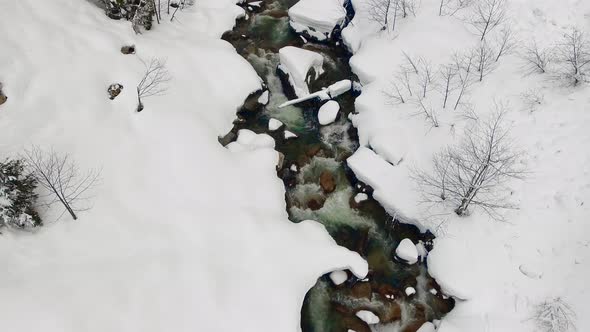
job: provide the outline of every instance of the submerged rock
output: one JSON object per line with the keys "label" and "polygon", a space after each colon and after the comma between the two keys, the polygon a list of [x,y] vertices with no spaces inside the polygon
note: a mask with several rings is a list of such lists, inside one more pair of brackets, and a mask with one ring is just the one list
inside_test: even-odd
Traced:
{"label": "submerged rock", "polygon": [[322,189],[325,193],[331,193],[335,190],[336,186],[335,179],[332,173],[326,170],[321,173],[320,178],[320,185]]}

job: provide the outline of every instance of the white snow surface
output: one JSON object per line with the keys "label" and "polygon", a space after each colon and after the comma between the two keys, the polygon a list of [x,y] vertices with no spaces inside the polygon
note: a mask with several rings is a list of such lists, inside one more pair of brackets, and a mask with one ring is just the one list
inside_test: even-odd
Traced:
{"label": "white snow surface", "polygon": [[273,150],[275,146],[275,142],[273,138],[267,134],[257,134],[250,130],[246,129],[242,129],[238,131],[238,137],[236,141],[232,142],[226,146],[230,151],[235,152],[239,152],[260,149],[265,148]]}
{"label": "white snow surface", "polygon": [[426,322],[416,331],[419,332],[435,332],[436,330],[435,325],[431,322]]}
{"label": "white snow surface", "polygon": [[[154,30],[135,36],[129,22],[109,20],[100,9],[87,1],[1,0],[0,5],[0,77],[10,101],[0,108],[0,156],[15,155],[32,144],[69,154],[83,168],[102,168],[101,183],[93,192],[92,209],[81,213],[78,222],[65,217],[60,222],[52,222],[62,211],[56,206],[42,213],[47,225],[30,233],[3,230],[0,240],[0,316],[3,330],[19,332],[40,331],[179,331],[298,331],[303,297],[320,275],[335,270],[349,269],[362,278],[367,272],[367,265],[359,255],[336,245],[320,223],[308,221],[293,225],[285,213],[284,188],[275,171],[277,153],[268,147],[234,154],[218,144],[217,137],[229,131],[237,108],[248,94],[260,88],[260,80],[251,67],[225,42],[218,39],[243,12],[232,0],[201,0],[193,7],[177,14],[177,20],[154,26]],[[135,113],[134,89],[144,69],[138,58],[147,59],[154,56],[167,59],[166,65],[173,78],[165,95],[146,99],[143,113]],[[126,88],[114,101],[109,100],[105,91],[110,83],[122,83]],[[122,55],[118,49],[125,44],[136,44],[137,55]]]}
{"label": "white snow surface", "polygon": [[268,129],[271,131],[275,131],[279,129],[283,124],[281,121],[273,118],[272,117],[269,121],[268,125]]}
{"label": "white snow surface", "polygon": [[[469,121],[456,112],[439,110],[440,127],[432,127],[411,103],[393,105],[384,95],[400,65],[406,65],[402,51],[415,58],[422,56],[436,66],[450,62],[454,52],[466,50],[478,44],[479,38],[463,19],[468,17],[467,10],[452,16],[438,16],[438,1],[423,1],[416,17],[398,18],[395,31],[379,31],[379,26],[368,19],[366,0],[352,0],[356,11],[355,20],[343,32],[345,43],[354,54],[350,65],[363,84],[363,93],[356,101],[356,114],[351,117],[364,147],[347,161],[359,179],[375,188],[374,197],[393,215],[436,233],[437,239],[428,259],[429,272],[441,285],[444,292],[465,300],[459,301],[453,311],[443,319],[437,332],[478,331],[498,332],[513,331],[532,332],[537,330],[531,317],[535,305],[548,298],[562,297],[577,314],[577,330],[590,330],[590,315],[586,315],[590,273],[590,244],[587,238],[590,216],[590,150],[586,148],[590,141],[590,86],[566,87],[542,74],[525,75],[521,58],[522,46],[534,40],[544,46],[553,45],[572,26],[590,32],[590,1],[509,0],[508,20],[518,40],[516,50],[500,59],[496,70],[470,88],[467,99],[481,119],[489,115],[495,100],[506,103],[510,110],[506,116],[514,144],[527,153],[521,156],[529,172],[524,181],[515,180],[508,183],[512,199],[520,209],[504,211],[505,222],[496,222],[476,208],[469,216],[458,218],[450,208],[420,204],[422,197],[412,177],[413,170],[419,168],[429,170],[434,152],[460,140]],[[545,97],[532,113],[522,99],[523,94],[534,89]],[[431,90],[426,100],[439,109],[437,91]],[[496,45],[501,28],[488,35],[490,44]]]}
{"label": "white snow surface", "polygon": [[366,323],[370,325],[378,324],[380,321],[379,317],[372,312],[367,310],[361,310],[356,313],[356,316],[362,320]]}
{"label": "white snow surface", "polygon": [[345,0],[301,0],[289,9],[290,24],[299,33],[305,32],[318,40],[325,40],[330,37],[335,27],[343,24],[346,17],[346,11],[342,5]]}
{"label": "white snow surface", "polygon": [[332,123],[336,120],[338,113],[340,109],[339,103],[333,100],[329,100],[329,101],[322,105],[319,110],[318,114],[318,118],[320,125],[327,125]]}
{"label": "white snow surface", "polygon": [[307,80],[308,74],[312,68],[315,70],[315,76],[311,79],[316,79],[323,71],[323,63],[324,59],[321,54],[311,51],[291,46],[281,48],[279,51],[280,61],[280,67],[285,73],[289,75],[289,82],[293,87],[297,96],[302,97],[306,96],[310,93]]}
{"label": "white snow surface", "polygon": [[345,282],[348,278],[348,276],[346,272],[344,271],[335,271],[331,273],[330,273],[329,277],[335,285],[340,285]]}
{"label": "white snow surface", "polygon": [[418,260],[418,250],[414,244],[411,240],[406,238],[401,241],[395,251],[397,256],[409,264],[415,264]]}

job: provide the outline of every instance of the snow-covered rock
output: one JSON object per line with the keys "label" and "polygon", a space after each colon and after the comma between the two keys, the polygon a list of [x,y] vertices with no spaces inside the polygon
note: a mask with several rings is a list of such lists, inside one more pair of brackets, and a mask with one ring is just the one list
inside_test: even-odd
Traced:
{"label": "snow-covered rock", "polygon": [[265,90],[258,99],[258,103],[262,104],[263,105],[267,105],[269,101],[269,98],[270,94],[268,90]]}
{"label": "snow-covered rock", "polygon": [[332,281],[335,285],[340,285],[345,282],[348,278],[348,276],[346,272],[341,270],[337,271],[331,272],[329,276]]}
{"label": "snow-covered rock", "polygon": [[426,322],[415,332],[435,332],[436,330],[436,329],[435,325],[431,322]]}
{"label": "snow-covered rock", "polygon": [[348,80],[341,80],[330,85],[327,89],[327,91],[331,98],[335,98],[351,90],[352,86],[352,81]]}
{"label": "snow-covered rock", "polygon": [[300,33],[305,33],[314,38],[321,41],[328,39],[336,26],[342,26],[346,17],[346,11],[343,5],[344,0],[301,0],[289,9],[290,23],[294,30]]}
{"label": "snow-covered rock", "polygon": [[333,100],[330,100],[320,107],[318,114],[318,118],[320,125],[327,125],[335,121],[337,117],[338,113],[340,109],[339,103]]}
{"label": "snow-covered rock", "polygon": [[266,134],[257,134],[250,130],[246,129],[243,129],[238,132],[238,137],[236,141],[231,143],[227,145],[227,149],[233,152],[237,152],[248,151],[254,150],[262,148],[268,148],[272,149],[275,147],[275,143],[274,139],[270,136]]}
{"label": "snow-covered rock", "polygon": [[370,325],[378,324],[380,321],[379,317],[372,312],[367,310],[361,310],[356,313],[356,316],[362,320],[366,323]]}
{"label": "snow-covered rock", "polygon": [[359,204],[360,203],[367,200],[368,199],[368,195],[365,193],[359,193],[355,195],[354,199],[355,203]]}
{"label": "snow-covered rock", "polygon": [[294,133],[288,130],[285,130],[284,134],[284,138],[287,139],[297,138],[298,136]]}
{"label": "snow-covered rock", "polygon": [[280,68],[284,73],[289,75],[289,83],[293,86],[295,93],[298,97],[303,97],[309,95],[309,89],[307,79],[309,72],[313,68],[315,72],[315,80],[323,71],[323,67],[322,69],[324,59],[321,54],[292,46],[282,47],[279,51],[280,61]]}
{"label": "snow-covered rock", "polygon": [[407,287],[405,290],[405,292],[407,296],[411,296],[415,294],[416,294],[416,290],[412,287]]}
{"label": "snow-covered rock", "polygon": [[279,129],[283,124],[281,121],[273,118],[272,117],[269,121],[268,125],[268,129],[271,131],[275,131]]}
{"label": "snow-covered rock", "polygon": [[401,241],[396,249],[396,256],[409,264],[415,264],[418,260],[418,250],[414,244],[411,240],[406,238]]}

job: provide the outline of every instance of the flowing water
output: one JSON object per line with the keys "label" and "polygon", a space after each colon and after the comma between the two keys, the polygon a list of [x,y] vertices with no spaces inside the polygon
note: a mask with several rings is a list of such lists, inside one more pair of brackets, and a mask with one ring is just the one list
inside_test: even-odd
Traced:
{"label": "flowing water", "polygon": [[[293,222],[311,219],[322,223],[338,244],[361,254],[369,263],[369,277],[360,281],[347,271],[349,279],[340,286],[334,285],[328,275],[322,276],[307,294],[301,312],[301,327],[304,332],[346,332],[350,329],[359,332],[370,331],[370,327],[354,315],[360,310],[370,310],[379,316],[381,323],[403,332],[415,331],[425,322],[439,319],[453,308],[455,302],[441,293],[440,288],[428,274],[425,262],[409,265],[396,260],[394,250],[402,239],[408,238],[426,251],[431,250],[433,237],[430,233],[422,233],[414,226],[399,223],[386,213],[381,205],[370,197],[373,189],[357,180],[346,164],[346,159],[359,147],[357,133],[347,116],[354,111],[354,101],[359,92],[352,91],[335,98],[341,107],[338,119],[328,126],[320,126],[316,117],[321,101],[314,100],[280,109],[278,105],[295,97],[286,77],[278,68],[279,62],[278,49],[287,46],[295,46],[320,53],[324,58],[324,73],[309,84],[310,91],[316,91],[342,79],[357,80],[348,64],[350,55],[341,45],[337,36],[325,43],[306,42],[290,28],[287,10],[298,0],[264,0],[260,8],[247,8],[248,16],[238,22],[234,30],[225,34],[223,38],[233,44],[240,55],[247,59],[262,79],[271,96],[266,107],[257,102],[263,91],[252,94],[238,112],[238,117],[231,132],[219,141],[224,145],[235,139],[240,128],[271,135],[276,141],[276,150],[284,155],[284,161],[277,171],[277,175],[284,180],[288,213]],[[274,132],[267,130],[270,117],[283,121],[286,129],[298,135],[296,139],[285,139],[283,128]],[[334,190],[324,188],[319,184],[322,176],[333,182]],[[357,203],[353,198],[359,193],[366,193],[370,199]],[[406,295],[407,287],[415,288],[416,294]]]}

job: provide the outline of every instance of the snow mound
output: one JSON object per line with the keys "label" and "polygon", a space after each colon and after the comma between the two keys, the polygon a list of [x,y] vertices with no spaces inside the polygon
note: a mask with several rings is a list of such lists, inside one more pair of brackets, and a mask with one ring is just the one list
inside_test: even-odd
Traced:
{"label": "snow mound", "polygon": [[406,295],[409,296],[416,294],[416,292],[415,288],[411,287],[407,287],[405,290]]}
{"label": "snow mound", "polygon": [[365,193],[359,193],[355,195],[354,200],[357,204],[362,202],[368,200],[368,195]]}
{"label": "snow mound", "polygon": [[227,149],[233,152],[238,152],[249,151],[266,148],[274,149],[275,145],[274,139],[270,136],[266,134],[257,134],[250,130],[246,129],[243,129],[238,131],[238,139],[234,142],[227,145]]}
{"label": "snow mound", "polygon": [[418,250],[414,244],[411,240],[406,238],[402,240],[396,249],[396,256],[403,260],[409,264],[415,264],[418,260]]}
{"label": "snow mound", "polygon": [[280,62],[280,68],[284,73],[289,75],[289,81],[298,97],[303,97],[309,94],[308,82],[306,80],[311,69],[313,68],[315,72],[315,80],[323,71],[323,67],[322,69],[324,59],[322,55],[318,53],[291,46],[287,46],[279,50]]}
{"label": "snow mound", "polygon": [[340,109],[339,103],[333,100],[330,100],[320,107],[318,114],[318,118],[320,125],[327,125],[332,123],[336,120],[338,113]]}
{"label": "snow mound", "polygon": [[366,310],[361,310],[356,313],[356,316],[362,320],[366,323],[370,325],[378,324],[380,321],[379,317],[374,314],[373,312]]}
{"label": "snow mound", "polygon": [[426,322],[416,331],[419,332],[435,332],[436,330],[435,325],[431,322]]}
{"label": "snow mound", "polygon": [[284,134],[284,138],[287,139],[297,138],[298,136],[294,133],[290,131],[286,130],[285,130]]}
{"label": "snow mound", "polygon": [[330,38],[333,31],[336,26],[342,26],[346,18],[346,11],[343,5],[344,0],[301,0],[289,9],[290,24],[297,33],[306,33],[310,36],[320,41]]}
{"label": "snow mound", "polygon": [[267,89],[266,91],[264,91],[258,99],[258,103],[262,104],[263,105],[267,105],[269,101],[270,97],[269,92]]}
{"label": "snow mound", "polygon": [[332,84],[327,88],[328,94],[329,94],[331,98],[335,98],[351,90],[352,86],[352,81],[348,80],[342,80]]}
{"label": "snow mound", "polygon": [[332,281],[335,285],[340,285],[345,282],[348,278],[348,276],[346,272],[341,270],[339,271],[335,271],[331,273],[330,274],[329,276]]}
{"label": "snow mound", "polygon": [[272,118],[269,121],[268,125],[268,129],[271,131],[275,131],[279,129],[283,124],[282,122],[276,119]]}

